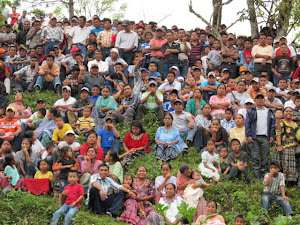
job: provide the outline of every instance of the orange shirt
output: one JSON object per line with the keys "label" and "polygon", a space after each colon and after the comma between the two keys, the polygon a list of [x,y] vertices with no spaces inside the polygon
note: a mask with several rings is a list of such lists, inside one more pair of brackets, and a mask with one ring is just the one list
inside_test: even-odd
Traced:
{"label": "orange shirt", "polygon": [[267,91],[265,90],[259,89],[259,91],[258,92],[253,89],[254,88],[248,88],[246,92],[249,93],[252,99],[255,100],[256,95],[260,93],[262,93],[266,98],[267,96]]}
{"label": "orange shirt", "polygon": [[40,72],[45,73],[46,71],[50,71],[53,75],[58,76],[60,75],[60,70],[58,65],[54,64],[53,65],[50,69],[47,64],[47,63],[43,65],[40,67]]}
{"label": "orange shirt", "polygon": [[17,127],[21,127],[21,125],[20,121],[16,119],[12,119],[12,120],[9,124],[6,119],[5,117],[4,119],[0,119],[0,129],[1,129],[5,131],[5,135],[4,136],[0,136],[1,139],[14,139],[14,133],[17,129]]}

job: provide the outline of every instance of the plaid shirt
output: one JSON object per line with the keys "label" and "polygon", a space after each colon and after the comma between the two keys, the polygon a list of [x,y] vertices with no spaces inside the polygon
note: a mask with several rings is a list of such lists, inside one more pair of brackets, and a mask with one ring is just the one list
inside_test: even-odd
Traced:
{"label": "plaid shirt", "polygon": [[112,38],[116,33],[115,31],[111,30],[108,31],[106,30],[99,32],[97,39],[97,42],[102,46],[100,47],[109,48],[111,47]]}
{"label": "plaid shirt", "polygon": [[44,27],[44,29],[42,31],[41,38],[44,38],[48,40],[53,39],[58,42],[62,42],[63,40],[63,32],[61,28],[57,26],[46,26],[48,27]]}
{"label": "plaid shirt", "polygon": [[21,76],[19,77],[23,79],[27,82],[25,83],[29,83],[33,81],[34,77],[37,73],[36,73],[35,69],[31,69],[31,68],[30,64],[29,66],[24,67],[21,69],[15,72],[15,74]]}
{"label": "plaid shirt", "polygon": [[229,133],[231,129],[235,127],[236,125],[234,121],[234,120],[231,119],[229,122],[225,119],[221,120],[221,125],[227,132],[228,133]]}
{"label": "plaid shirt", "polygon": [[140,99],[136,94],[132,93],[130,97],[126,97],[122,100],[121,105],[129,105],[135,110],[139,104],[140,103]]}

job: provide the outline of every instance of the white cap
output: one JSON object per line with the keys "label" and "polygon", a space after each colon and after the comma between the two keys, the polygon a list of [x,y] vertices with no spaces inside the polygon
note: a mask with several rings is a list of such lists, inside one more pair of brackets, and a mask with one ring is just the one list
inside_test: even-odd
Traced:
{"label": "white cap", "polygon": [[119,54],[118,49],[114,48],[113,47],[110,51],[110,52],[114,52],[118,54]]}
{"label": "white cap", "polygon": [[172,66],[172,68],[171,66],[169,70],[174,69],[176,69],[178,72],[179,70],[177,66]]}
{"label": "white cap", "polygon": [[75,135],[75,132],[72,130],[67,130],[65,134],[65,136],[69,134],[71,134]]}
{"label": "white cap", "polygon": [[250,103],[254,104],[254,100],[252,98],[248,98],[245,100],[245,104]]}
{"label": "white cap", "polygon": [[70,92],[71,92],[71,88],[68,86],[63,86],[62,89],[63,91],[65,89],[69,91]]}

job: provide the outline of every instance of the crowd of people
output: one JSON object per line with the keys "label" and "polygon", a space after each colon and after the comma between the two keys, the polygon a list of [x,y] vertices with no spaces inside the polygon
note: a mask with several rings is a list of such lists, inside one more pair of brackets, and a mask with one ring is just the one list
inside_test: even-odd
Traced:
{"label": "crowd of people", "polygon": [[[118,217],[121,204],[125,201],[119,220],[134,224],[158,224],[163,218],[148,204],[154,202],[170,206],[166,213],[166,219],[173,224],[184,223],[186,218],[177,218],[178,208],[183,200],[197,210],[193,218],[197,225],[202,219],[209,218],[206,223],[225,224],[224,218],[216,213],[217,203],[206,201],[203,195],[203,188],[213,185],[220,185],[220,174],[227,174],[227,181],[240,178],[251,185],[253,181],[248,172],[253,172],[255,182],[263,182],[262,206],[266,214],[273,200],[283,208],[286,215],[294,215],[285,192],[285,187],[300,186],[299,174],[300,166],[299,131],[300,117],[299,57],[295,43],[288,44],[285,36],[276,39],[276,30],[267,26],[255,38],[223,32],[221,41],[216,38],[209,27],[203,29],[197,28],[187,31],[174,25],[169,29],[154,22],[112,21],[108,18],[101,19],[95,15],[89,22],[84,15],[60,21],[51,13],[46,17],[33,17],[29,19],[25,10],[21,17],[13,6],[11,14],[3,3],[3,11],[9,19],[1,28],[0,39],[0,162],[2,194],[6,195],[13,189],[21,188],[35,194],[49,192],[49,186],[59,194],[60,209],[53,215],[52,224],[57,224],[62,213],[66,213],[65,224],[70,224],[73,216],[80,208],[84,197],[89,208],[96,214],[106,213],[113,218]],[[161,164],[161,175],[154,181],[147,179],[147,167],[139,167],[135,175],[126,173],[127,166],[152,151]],[[181,165],[176,177],[171,175],[172,169],[169,161],[175,159],[181,154],[189,154],[189,147],[195,147],[202,161],[196,171],[185,164]],[[33,113],[21,94],[26,91],[39,93],[45,89],[53,89],[61,98],[51,105],[43,99],[37,99],[37,111]],[[144,116],[154,113],[160,126],[157,130],[153,146],[149,146],[149,137],[141,122]],[[129,125],[131,130],[122,138],[117,128]],[[13,103],[8,102],[12,87],[17,90]],[[237,216],[234,224],[244,224],[244,216]],[[77,135],[84,135],[85,141],[81,145],[77,139]],[[225,24],[219,29],[226,29]]]}

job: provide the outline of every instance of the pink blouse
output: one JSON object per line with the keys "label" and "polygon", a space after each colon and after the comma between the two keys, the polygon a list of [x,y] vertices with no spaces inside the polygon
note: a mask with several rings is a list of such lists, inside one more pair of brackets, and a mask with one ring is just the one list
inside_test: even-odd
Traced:
{"label": "pink blouse", "polygon": [[[231,103],[230,98],[229,98],[225,96],[222,98],[221,99],[216,96],[218,95],[214,95],[212,96],[211,97],[209,103],[211,105],[213,104],[228,103],[230,104]],[[221,114],[225,114],[225,109],[221,108],[215,109],[217,108],[213,108],[211,112],[211,115]]]}

